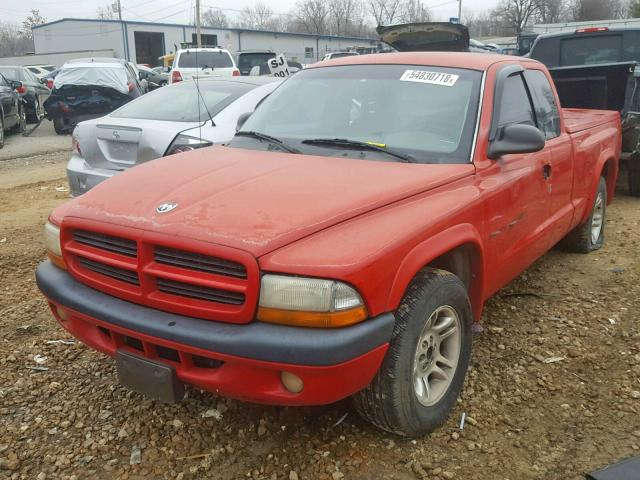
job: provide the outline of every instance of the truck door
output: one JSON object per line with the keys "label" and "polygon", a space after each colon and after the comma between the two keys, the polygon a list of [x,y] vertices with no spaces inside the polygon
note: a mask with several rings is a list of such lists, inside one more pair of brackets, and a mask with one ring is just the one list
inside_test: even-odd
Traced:
{"label": "truck door", "polygon": [[[550,163],[549,151],[545,148],[541,151],[533,153],[504,155],[491,163],[489,168],[482,173],[483,183],[492,193],[487,192],[486,239],[488,251],[489,268],[493,270],[491,277],[497,283],[487,286],[491,292],[495,292],[532,263],[547,250],[548,241],[545,234],[548,214],[548,195],[545,173]],[[498,129],[510,124],[521,124],[536,125],[536,118],[531,98],[521,70],[497,81],[504,82],[500,88],[496,88],[496,97],[494,103],[494,113]]]}
{"label": "truck door", "polygon": [[544,175],[547,191],[549,195],[545,222],[548,233],[548,242],[547,249],[553,247],[568,231],[573,215],[572,195],[573,165],[573,151],[571,139],[568,133],[562,131],[558,101],[548,78],[542,70],[529,69],[523,73],[532,97],[538,128],[545,134],[546,144],[545,149],[549,151],[550,161],[548,168]]}

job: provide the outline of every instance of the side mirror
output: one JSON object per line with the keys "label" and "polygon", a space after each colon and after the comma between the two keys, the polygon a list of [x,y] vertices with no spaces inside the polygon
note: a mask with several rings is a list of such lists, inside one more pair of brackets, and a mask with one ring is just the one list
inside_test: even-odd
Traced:
{"label": "side mirror", "polygon": [[43,77],[39,79],[39,82],[42,84],[47,85],[47,78]]}
{"label": "side mirror", "polygon": [[12,80],[8,83],[10,83],[10,87],[15,90],[15,89],[19,89],[23,87],[23,86],[22,82],[18,81],[14,81]]}
{"label": "side mirror", "polygon": [[241,114],[238,118],[236,128],[236,132],[240,130],[244,124],[252,114],[252,112],[248,112]]}
{"label": "side mirror", "polygon": [[534,126],[522,124],[510,124],[499,129],[496,138],[490,143],[487,152],[488,159],[497,159],[506,154],[531,153],[539,151],[543,149],[545,145],[545,140],[544,136],[540,130]]}

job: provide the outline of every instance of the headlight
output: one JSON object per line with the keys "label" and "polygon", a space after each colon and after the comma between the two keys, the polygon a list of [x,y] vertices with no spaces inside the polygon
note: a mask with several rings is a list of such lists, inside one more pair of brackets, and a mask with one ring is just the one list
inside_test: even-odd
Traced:
{"label": "headlight", "polygon": [[352,287],[339,281],[331,280],[266,274],[262,277],[259,304],[257,319],[267,322],[312,327],[338,327],[353,324],[363,320],[368,316],[360,294]]}
{"label": "headlight", "polygon": [[44,227],[44,241],[48,256],[55,265],[66,270],[66,265],[62,257],[62,253],[60,243],[60,228],[51,222],[47,222]]}
{"label": "headlight", "polygon": [[181,134],[179,134],[174,140],[167,150],[165,156],[188,151],[209,146],[211,146],[212,142],[199,138]]}

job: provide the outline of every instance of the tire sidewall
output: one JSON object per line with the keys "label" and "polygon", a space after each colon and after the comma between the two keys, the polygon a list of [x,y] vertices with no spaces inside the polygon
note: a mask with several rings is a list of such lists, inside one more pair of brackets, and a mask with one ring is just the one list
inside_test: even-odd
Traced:
{"label": "tire sidewall", "polygon": [[[403,325],[398,326],[404,329],[399,335],[395,335],[392,344],[400,352],[392,369],[399,380],[396,384],[396,394],[402,414],[399,420],[405,430],[413,435],[421,435],[436,428],[444,422],[455,405],[464,382],[471,354],[472,340],[471,326],[473,319],[470,305],[466,290],[457,277],[453,277],[457,282],[442,282],[434,288],[422,291],[420,296],[405,315]],[[421,404],[416,396],[413,384],[413,363],[419,338],[427,321],[435,310],[444,305],[452,307],[459,316],[461,329],[461,342],[460,355],[454,377],[447,391],[437,403],[427,407]]]}
{"label": "tire sidewall", "polygon": [[19,115],[19,122],[18,127],[17,129],[18,133],[23,133],[26,129],[26,112],[23,104],[20,106]]}
{"label": "tire sidewall", "polygon": [[0,112],[0,148],[3,148],[4,144],[5,137],[4,126],[4,118],[2,114],[2,112]]}

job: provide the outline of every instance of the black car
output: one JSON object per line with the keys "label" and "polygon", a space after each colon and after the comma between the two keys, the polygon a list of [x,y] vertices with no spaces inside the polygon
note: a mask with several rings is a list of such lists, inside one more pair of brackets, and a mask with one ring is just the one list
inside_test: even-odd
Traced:
{"label": "black car", "polygon": [[238,68],[243,76],[246,76],[250,74],[252,67],[264,65],[269,60],[276,57],[276,53],[270,50],[248,50],[237,52],[236,57],[236,63]]}
{"label": "black car", "polygon": [[19,82],[8,80],[0,73],[0,148],[4,147],[4,135],[7,130],[12,132],[19,133],[23,132],[26,127],[26,120],[25,111],[19,94],[15,91],[23,85]]}
{"label": "black car", "polygon": [[27,122],[32,123],[38,122],[44,115],[44,102],[49,96],[51,91],[38,77],[25,67],[19,66],[0,66],[0,72],[6,79],[21,82],[22,86],[17,90],[23,101],[25,108]]}

